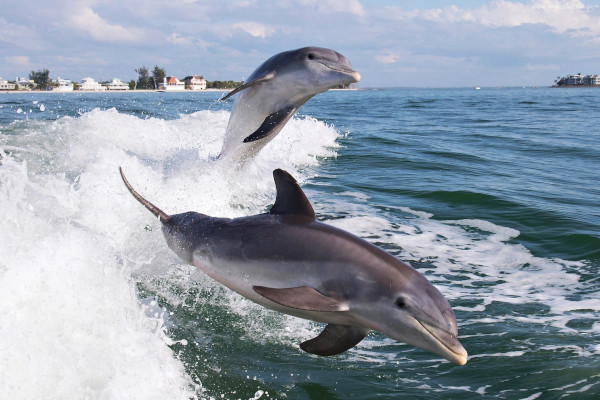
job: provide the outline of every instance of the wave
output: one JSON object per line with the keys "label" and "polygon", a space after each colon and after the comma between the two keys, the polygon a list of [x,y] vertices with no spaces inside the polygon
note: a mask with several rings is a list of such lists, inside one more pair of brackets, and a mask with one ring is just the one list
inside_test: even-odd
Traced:
{"label": "wave", "polygon": [[[556,228],[556,213],[532,213],[517,201],[478,193],[449,191],[409,192],[422,204],[431,201],[446,204],[432,213],[425,207],[378,206],[360,186],[383,178],[361,170],[367,177],[353,186],[339,187],[331,176],[319,176],[325,160],[337,157],[341,135],[335,128],[312,118],[296,118],[251,162],[238,169],[217,159],[229,113],[225,111],[201,111],[167,120],[155,117],[140,118],[111,109],[95,109],[75,117],[61,117],[54,121],[18,121],[2,127],[0,181],[0,288],[5,317],[0,339],[4,349],[0,363],[16,373],[1,378],[10,398],[63,398],[82,397],[177,398],[211,397],[251,398],[269,389],[271,397],[283,397],[302,384],[296,375],[307,374],[305,393],[322,393],[328,378],[310,377],[315,368],[332,370],[336,380],[350,386],[378,367],[385,379],[427,393],[454,393],[456,382],[469,375],[429,378],[428,384],[394,375],[395,369],[422,371],[424,366],[451,375],[450,367],[432,355],[373,334],[352,350],[332,360],[300,355],[297,344],[319,333],[321,325],[269,311],[220,286],[180,260],[165,246],[158,222],[128,194],[117,173],[119,164],[138,191],[169,214],[190,210],[231,217],[262,212],[274,201],[275,190],[271,174],[274,168],[285,168],[302,183],[321,220],[348,230],[379,245],[417,268],[445,294],[456,312],[460,332],[480,376],[489,376],[498,365],[489,363],[489,357],[508,358],[537,353],[534,332],[543,330],[561,338],[561,345],[544,351],[559,353],[577,351],[585,357],[597,357],[598,347],[581,345],[583,339],[598,335],[598,294],[597,266],[582,258],[541,257],[527,242],[529,224],[539,230]],[[573,244],[582,243],[580,254],[593,254],[594,237],[568,234]],[[530,216],[517,226],[502,226],[502,213],[518,212]],[[454,208],[484,204],[484,214],[454,213]],[[390,164],[383,153],[368,162]],[[485,394],[485,384],[464,390]],[[403,193],[377,188],[392,198]],[[355,161],[348,157],[335,164],[343,166]],[[385,387],[394,398],[394,385]]]}
{"label": "wave", "polygon": [[3,393],[10,398],[66,398],[91,397],[160,399],[169,398],[193,398],[203,391],[201,382],[191,378],[190,371],[168,346],[181,346],[183,342],[167,337],[168,313],[153,311],[148,300],[139,295],[140,282],[160,276],[159,272],[184,269],[164,244],[158,222],[131,198],[120,180],[117,167],[122,166],[131,182],[146,196],[170,213],[192,210],[223,216],[234,216],[259,212],[274,200],[275,188],[270,174],[275,167],[287,169],[302,182],[310,178],[321,157],[334,157],[338,133],[331,127],[310,118],[293,119],[277,138],[253,161],[238,169],[216,160],[229,114],[225,111],[201,111],[169,121],[153,118],[142,119],[110,109],[95,109],[76,118],[63,117],[53,121],[19,121],[11,124],[11,133],[0,137],[0,282],[0,294],[4,315],[0,339],[3,345],[0,365],[13,373],[2,375]]}

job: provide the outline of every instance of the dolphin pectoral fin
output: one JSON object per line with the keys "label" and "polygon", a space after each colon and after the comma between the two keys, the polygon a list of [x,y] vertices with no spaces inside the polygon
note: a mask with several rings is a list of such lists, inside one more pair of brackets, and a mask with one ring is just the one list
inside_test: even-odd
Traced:
{"label": "dolphin pectoral fin", "polygon": [[348,305],[343,301],[322,294],[313,288],[305,286],[290,288],[283,288],[279,289],[260,286],[252,286],[253,290],[260,295],[278,304],[288,307],[296,309],[311,311],[331,312],[348,310]]}
{"label": "dolphin pectoral fin", "polygon": [[339,354],[348,350],[356,345],[366,337],[370,330],[365,328],[343,325],[328,324],[324,330],[316,337],[310,340],[304,342],[300,344],[301,349],[309,353],[324,356],[331,356]]}
{"label": "dolphin pectoral fin", "polygon": [[220,101],[224,101],[235,94],[256,84],[262,82],[267,81],[271,79],[276,75],[275,71],[269,71],[269,72],[264,75],[263,75],[258,78],[243,84],[227,94],[227,95],[219,100]]}
{"label": "dolphin pectoral fin", "polygon": [[291,106],[287,106],[267,116],[263,122],[257,130],[248,136],[242,142],[247,143],[262,139],[268,136],[277,130],[282,128],[296,111],[298,107]]}

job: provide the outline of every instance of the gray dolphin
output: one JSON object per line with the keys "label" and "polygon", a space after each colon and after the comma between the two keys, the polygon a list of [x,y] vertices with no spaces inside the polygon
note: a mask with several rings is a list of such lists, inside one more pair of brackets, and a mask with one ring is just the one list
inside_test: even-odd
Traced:
{"label": "gray dolphin", "polygon": [[162,230],[169,247],[186,262],[196,266],[212,278],[245,297],[265,307],[287,314],[328,324],[320,335],[299,345],[305,351],[317,355],[328,356],[338,354],[355,346],[372,330],[378,331],[392,338],[435,353],[458,365],[467,363],[467,353],[457,339],[457,323],[450,305],[439,291],[420,273],[383,250],[345,231],[316,221],[314,210],[300,187],[291,175],[279,168],[273,172],[277,193],[275,203],[268,213],[232,219],[212,217],[194,212],[168,215],[146,200],[133,189],[120,169],[122,179],[132,195],[162,222]]}
{"label": "gray dolphin", "polygon": [[273,56],[260,65],[248,78],[244,84],[229,93],[222,101],[235,94],[239,93],[234,103],[220,156],[242,161],[255,154],[274,138],[297,110],[313,96],[339,85],[346,85],[360,81],[360,74],[352,69],[350,62],[342,55],[332,50],[318,47],[307,47],[280,53]]}

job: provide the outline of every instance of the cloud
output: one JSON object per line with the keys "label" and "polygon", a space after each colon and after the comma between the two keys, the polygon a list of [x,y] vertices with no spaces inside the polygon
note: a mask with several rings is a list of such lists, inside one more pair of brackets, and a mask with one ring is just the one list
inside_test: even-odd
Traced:
{"label": "cloud", "polygon": [[113,25],[109,23],[90,8],[84,7],[68,18],[68,25],[73,29],[87,34],[98,41],[107,42],[141,42],[147,37],[142,29],[134,28],[127,28],[120,25]]}
{"label": "cloud", "polygon": [[232,27],[234,29],[240,29],[246,32],[255,37],[260,37],[264,39],[265,38],[274,34],[276,30],[274,27],[262,24],[252,21],[244,21],[246,22],[241,22],[233,24]]}
{"label": "cloud", "polygon": [[5,43],[8,45],[14,45],[24,49],[35,50],[41,49],[40,40],[41,37],[36,30],[36,27],[32,26],[27,26],[27,24],[18,24],[11,22],[9,22],[2,18],[0,18],[0,43]]}
{"label": "cloud", "polygon": [[[599,3],[591,0],[503,0],[418,2],[414,0],[399,2],[348,0],[235,0],[224,2],[204,0],[171,0],[168,5],[162,0],[126,0],[122,2],[99,0],[22,0],[24,8],[30,11],[16,18],[0,17],[0,76],[21,75],[33,66],[21,67],[29,61],[35,68],[47,67],[63,76],[118,76],[124,79],[135,77],[133,70],[141,65],[167,64],[170,74],[188,74],[189,69],[198,69],[204,75],[221,80],[242,77],[274,53],[308,45],[329,47],[345,55],[362,74],[361,86],[409,85],[414,86],[452,85],[510,83],[542,84],[570,71],[594,71],[600,64],[600,7],[585,5]],[[81,60],[65,58],[72,55],[86,58]],[[85,62],[105,60],[106,65]]]}
{"label": "cloud", "polygon": [[598,10],[587,6],[579,0],[531,0],[527,3],[502,0],[498,0],[474,9],[462,9],[454,5],[443,8],[424,10],[416,10],[402,13],[406,19],[420,19],[438,22],[454,23],[469,22],[495,28],[500,27],[516,27],[529,24],[539,24],[548,26],[553,31],[559,33],[566,33],[575,37],[590,37],[595,38],[600,37],[600,25],[598,21]]}
{"label": "cloud", "polygon": [[366,13],[360,1],[356,0],[299,0],[299,4],[304,7],[314,7],[318,12],[333,13],[349,13],[361,17],[367,14]]}
{"label": "cloud", "polygon": [[386,64],[390,64],[394,63],[400,59],[400,55],[394,52],[390,51],[385,51],[385,52],[378,54],[374,56],[375,60],[381,63]]}
{"label": "cloud", "polygon": [[4,59],[7,64],[10,64],[16,67],[26,68],[29,69],[32,65],[28,56],[8,56],[4,57]]}
{"label": "cloud", "polygon": [[191,37],[185,37],[177,33],[172,33],[167,36],[167,41],[173,44],[180,46],[192,46],[194,41],[195,40]]}

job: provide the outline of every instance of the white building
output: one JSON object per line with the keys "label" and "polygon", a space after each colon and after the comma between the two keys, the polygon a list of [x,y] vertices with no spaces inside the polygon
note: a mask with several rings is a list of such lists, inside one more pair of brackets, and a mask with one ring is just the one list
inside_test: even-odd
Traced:
{"label": "white building", "polygon": [[83,78],[82,83],[79,87],[78,91],[102,91],[106,90],[106,87],[95,81],[93,78],[87,77],[88,78]]}
{"label": "white building", "polygon": [[106,85],[107,90],[129,90],[129,86],[127,83],[123,83],[120,79],[116,78],[113,78],[112,82]]}
{"label": "white building", "polygon": [[194,90],[205,90],[207,85],[207,83],[203,76],[188,76],[184,78],[184,82],[185,84],[187,89]]}
{"label": "white building", "polygon": [[72,92],[73,90],[73,83],[69,80],[61,79],[59,76],[57,79],[58,86],[54,87],[52,91],[65,92]]}
{"label": "white building", "polygon": [[583,84],[586,85],[593,85],[595,86],[600,85],[600,75],[586,75],[583,79]]}
{"label": "white building", "polygon": [[32,81],[34,80],[29,80],[23,77],[17,77],[16,80],[16,84],[18,87],[18,89],[31,89],[36,84]]}
{"label": "white building", "polygon": [[168,77],[165,77],[163,82],[159,83],[158,86],[158,90],[161,91],[180,91],[185,90],[185,83],[181,81],[179,81],[176,77],[172,76]]}
{"label": "white building", "polygon": [[583,84],[583,76],[579,74],[575,75],[569,75],[566,77],[565,84],[568,85],[579,85]]}
{"label": "white building", "polygon": [[16,86],[17,85],[13,83],[9,83],[7,80],[0,78],[0,90],[14,90]]}

